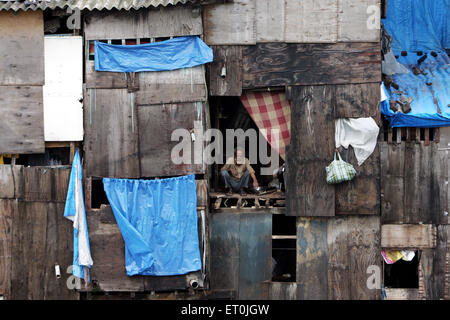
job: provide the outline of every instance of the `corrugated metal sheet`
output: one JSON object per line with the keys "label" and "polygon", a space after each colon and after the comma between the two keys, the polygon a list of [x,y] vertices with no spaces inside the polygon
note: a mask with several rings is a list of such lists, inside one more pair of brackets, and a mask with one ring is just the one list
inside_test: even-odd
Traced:
{"label": "corrugated metal sheet", "polygon": [[24,10],[22,11],[32,10],[34,11],[39,10],[63,8],[79,9],[81,10],[86,9],[91,11],[95,9],[100,10],[104,9],[108,10],[117,9],[123,9],[127,10],[170,5],[184,4],[192,0],[57,0],[17,1],[4,1],[0,0],[0,11],[8,10],[15,11]]}

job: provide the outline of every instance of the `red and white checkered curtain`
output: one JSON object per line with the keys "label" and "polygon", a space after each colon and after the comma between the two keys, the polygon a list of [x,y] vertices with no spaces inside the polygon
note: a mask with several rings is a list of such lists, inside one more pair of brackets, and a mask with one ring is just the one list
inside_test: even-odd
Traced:
{"label": "red and white checkered curtain", "polygon": [[[279,154],[284,161],[285,158],[285,148],[290,142],[291,112],[290,102],[287,100],[284,92],[247,92],[242,94],[240,99],[248,112],[268,142]],[[270,129],[279,129],[278,139],[271,133]]]}

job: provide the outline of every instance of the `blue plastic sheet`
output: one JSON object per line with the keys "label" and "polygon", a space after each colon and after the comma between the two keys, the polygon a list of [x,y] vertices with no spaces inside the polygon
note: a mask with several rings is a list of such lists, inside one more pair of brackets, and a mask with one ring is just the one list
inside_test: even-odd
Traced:
{"label": "blue plastic sheet", "polygon": [[449,22],[450,0],[389,0],[387,3],[387,18],[382,20],[386,30],[393,37],[392,46],[393,51],[407,51],[411,52],[422,51],[427,51],[450,48],[450,35]]}
{"label": "blue plastic sheet", "polygon": [[103,178],[104,188],[125,242],[125,263],[127,275],[151,275],[160,276],[184,274],[201,269],[196,206],[197,205],[195,179],[194,174],[180,177],[157,180],[138,180]]}
{"label": "blue plastic sheet", "polygon": [[[406,97],[412,97],[411,112],[404,114],[400,112],[393,112],[389,107],[389,100],[381,104],[381,112],[389,121],[391,127],[421,127],[426,128],[450,126],[450,107],[448,107],[450,100],[449,86],[450,80],[450,71],[448,66],[450,65],[450,59],[446,53],[440,53],[436,58],[429,54],[426,59],[419,67],[427,74],[414,75],[411,68],[416,65],[419,57],[415,54],[411,53],[404,57],[400,55],[397,61],[408,67],[409,72],[405,74],[397,74],[392,77],[395,83],[399,85],[398,91],[391,87],[385,92],[390,100],[399,100],[402,95],[397,92],[404,92]],[[431,82],[431,86],[426,85]]]}
{"label": "blue plastic sheet", "polygon": [[83,196],[82,179],[82,168],[78,149],[77,149],[73,160],[68,189],[65,206],[64,215],[69,220],[73,221],[74,231],[73,259],[72,274],[79,278],[85,278],[84,271],[84,267],[87,267],[88,282],[90,281],[89,270],[93,264],[90,252],[88,230]]}
{"label": "blue plastic sheet", "polygon": [[[383,21],[386,29],[393,39],[392,44],[393,53],[398,57],[397,61],[406,67],[409,71],[408,73],[392,75],[394,82],[399,85],[399,89],[395,90],[391,86],[386,92],[388,99],[399,100],[402,95],[413,98],[410,112],[406,114],[390,110],[388,100],[381,103],[381,112],[389,121],[391,127],[422,127],[426,128],[450,126],[450,98],[448,86],[450,82],[449,58],[445,51],[450,45],[449,23],[448,14],[450,7],[450,0],[388,0],[387,5],[387,18]],[[413,67],[417,67],[425,73],[417,75],[413,74]],[[407,56],[401,56],[401,51],[407,51]],[[417,56],[417,51],[423,51],[423,56]],[[430,53],[434,51],[438,55],[435,57]],[[419,58],[425,58],[423,62],[419,63]]]}
{"label": "blue plastic sheet", "polygon": [[107,44],[95,41],[95,71],[124,72],[164,71],[198,66],[213,61],[213,51],[201,39],[196,36],[180,37],[160,42],[137,45],[117,45]]}

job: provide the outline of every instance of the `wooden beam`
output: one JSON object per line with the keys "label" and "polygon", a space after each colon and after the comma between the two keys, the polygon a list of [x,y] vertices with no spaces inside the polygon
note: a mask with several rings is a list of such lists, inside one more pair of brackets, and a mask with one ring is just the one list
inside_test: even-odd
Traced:
{"label": "wooden beam", "polygon": [[399,249],[414,248],[432,248],[436,247],[436,237],[437,231],[435,226],[430,224],[390,224],[381,226],[381,247],[390,249],[401,248]]}
{"label": "wooden beam", "polygon": [[373,83],[381,81],[381,52],[379,48],[379,43],[343,43],[325,44],[266,43],[243,47],[243,89],[249,89],[274,86],[301,85],[342,84],[357,83]]}

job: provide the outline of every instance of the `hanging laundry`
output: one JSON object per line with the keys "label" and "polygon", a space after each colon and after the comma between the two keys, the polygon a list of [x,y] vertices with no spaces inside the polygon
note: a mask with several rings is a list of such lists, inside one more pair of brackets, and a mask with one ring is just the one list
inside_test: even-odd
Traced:
{"label": "hanging laundry", "polygon": [[415,255],[415,251],[411,250],[383,250],[381,253],[384,259],[387,264],[392,264],[400,260],[401,259],[405,261],[411,261],[414,259]]}
{"label": "hanging laundry", "polygon": [[387,264],[392,264],[396,262],[401,259],[402,259],[403,255],[401,252],[402,251],[392,250],[383,250],[381,253],[384,259]]}
{"label": "hanging laundry", "polygon": [[94,264],[91,256],[90,249],[88,232],[83,194],[82,181],[82,168],[78,148],[77,149],[73,161],[66,201],[64,213],[64,217],[74,222],[73,223],[74,232],[73,275],[79,278],[84,278],[86,284],[90,281],[89,274],[89,269]]}
{"label": "hanging laundry", "polygon": [[376,146],[379,132],[379,128],[374,120],[370,118],[359,118],[355,119],[351,118],[341,119],[336,119],[335,124],[335,138],[336,148],[342,146],[347,149],[350,144],[353,148],[359,165],[360,167],[364,162],[373,152]]}
{"label": "hanging laundry", "polygon": [[156,180],[139,180],[103,178],[104,189],[125,242],[125,267],[128,276],[140,275],[163,276],[184,274],[201,269],[201,264],[198,233],[196,187],[194,174],[180,177]]}

